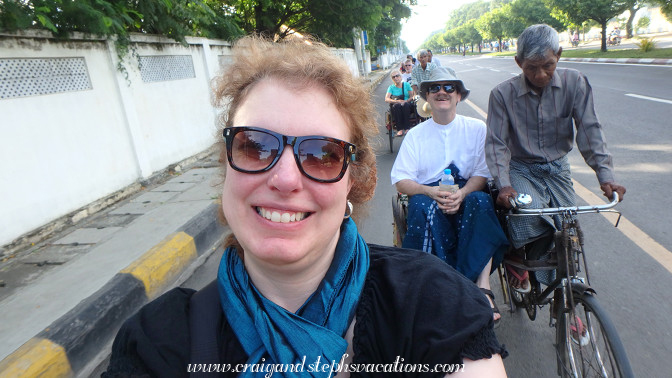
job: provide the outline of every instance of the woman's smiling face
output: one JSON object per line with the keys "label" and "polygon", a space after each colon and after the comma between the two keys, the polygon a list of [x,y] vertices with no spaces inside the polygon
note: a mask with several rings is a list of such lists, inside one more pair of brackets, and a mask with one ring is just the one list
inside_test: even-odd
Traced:
{"label": "woman's smiling face", "polygon": [[[346,206],[346,200],[351,184],[349,169],[340,181],[333,183],[320,183],[308,178],[301,173],[293,156],[292,147],[287,145],[280,159],[273,168],[266,172],[255,174],[242,173],[228,167],[223,190],[222,201],[223,211],[229,225],[244,251],[246,265],[250,263],[275,266],[289,266],[300,269],[309,266],[322,257],[331,256],[338,240],[339,232]],[[348,126],[330,94],[322,87],[312,86],[297,90],[280,80],[264,79],[253,86],[236,111],[233,121],[233,126],[254,126],[291,136],[319,135],[350,141],[350,134]]]}

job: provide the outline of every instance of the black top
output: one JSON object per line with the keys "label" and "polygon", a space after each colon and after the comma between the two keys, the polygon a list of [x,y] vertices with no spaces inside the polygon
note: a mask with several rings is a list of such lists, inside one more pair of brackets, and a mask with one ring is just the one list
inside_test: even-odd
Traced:
{"label": "black top", "polygon": [[[472,360],[489,358],[494,354],[507,355],[504,347],[497,341],[493,327],[493,315],[488,301],[473,283],[433,255],[418,251],[370,245],[370,266],[355,316],[356,320],[353,339],[354,364],[392,364],[396,361],[406,364],[425,364],[430,370],[437,364],[460,364],[465,357]],[[195,290],[176,288],[144,306],[122,326],[113,344],[111,360],[104,377],[134,376],[187,377],[190,357],[189,302]],[[224,315],[218,338],[221,362],[233,365],[246,363],[247,356],[226,319]],[[352,377],[377,376],[386,375],[381,373],[351,372]],[[412,377],[422,375],[416,372],[393,375],[401,377]],[[423,376],[443,376],[442,372]],[[221,376],[236,376],[231,373]],[[312,362],[307,360],[306,367]]]}

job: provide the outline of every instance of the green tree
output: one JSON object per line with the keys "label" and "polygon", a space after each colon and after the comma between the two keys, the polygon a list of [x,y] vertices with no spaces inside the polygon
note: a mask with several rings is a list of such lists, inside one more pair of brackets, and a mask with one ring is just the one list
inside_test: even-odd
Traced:
{"label": "green tree", "polygon": [[446,30],[442,35],[441,33],[442,38],[447,46],[452,48],[457,46],[461,44],[461,42],[458,38],[456,34],[456,29],[449,29],[451,30]]}
{"label": "green tree", "polygon": [[616,17],[627,9],[629,5],[629,0],[593,0],[589,1],[581,0],[547,0],[550,7],[555,8],[567,15],[569,19],[576,23],[580,23],[586,20],[590,19],[594,20],[600,24],[602,29],[601,48],[603,52],[607,51],[606,42],[607,38],[607,22],[614,17]]}
{"label": "green tree", "polygon": [[352,46],[353,28],[370,31],[374,31],[385,15],[389,14],[391,19],[397,22],[410,16],[410,5],[414,5],[416,0],[351,0],[329,1],[294,0],[221,0],[223,4],[236,10],[242,29],[248,33],[259,33],[271,36],[276,36],[281,39],[294,32],[313,34],[325,42],[338,46]]}
{"label": "green tree", "polygon": [[646,5],[644,1],[638,0],[628,0],[628,6],[629,14],[628,18],[626,22],[626,38],[633,38],[633,22],[637,11],[644,7]]}
{"label": "green tree", "polygon": [[636,26],[637,29],[645,29],[649,27],[650,25],[650,18],[646,16],[643,16],[639,18],[637,23]]}
{"label": "green tree", "polygon": [[479,18],[490,10],[490,3],[483,0],[479,0],[477,1],[463,5],[452,12],[446,24],[446,30],[456,28],[464,24],[470,20],[474,20]]}
{"label": "green tree", "polygon": [[384,10],[380,21],[374,29],[369,29],[369,49],[374,57],[377,53],[376,48],[398,46],[400,41],[400,35],[402,26],[401,22],[410,16],[411,12],[409,7],[400,2],[397,1],[393,2],[388,2],[387,6]]}
{"label": "green tree", "polygon": [[477,45],[480,53],[481,49],[481,45],[483,38],[479,31],[476,27],[476,20],[472,19],[462,25],[454,30],[456,36],[460,41],[465,50],[467,45],[471,46],[471,51],[474,52],[474,45]]}
{"label": "green tree", "polygon": [[661,7],[661,11],[668,21],[672,22],[672,0],[650,0],[651,3],[660,5]]}
{"label": "green tree", "polygon": [[483,37],[485,40],[497,40],[499,45],[498,51],[501,51],[502,45],[502,41],[505,37],[510,38],[516,37],[521,33],[524,28],[524,26],[519,20],[512,16],[511,9],[511,4],[507,4],[504,6],[493,10],[481,16],[475,23],[475,27]]}
{"label": "green tree", "polygon": [[512,17],[517,18],[525,27],[536,24],[547,24],[560,32],[565,30],[567,27],[562,21],[551,15],[551,9],[547,7],[543,0],[516,0],[511,3],[510,13]]}
{"label": "green tree", "polygon": [[98,0],[2,0],[0,4],[0,31],[13,31],[30,28],[45,29],[50,30],[56,37],[67,38],[71,32],[80,32],[108,36],[116,36],[121,42],[128,41],[128,32],[149,33],[163,35],[183,42],[186,35],[198,35],[216,38],[231,38],[241,34],[231,13],[216,12],[204,1],[182,0],[152,0],[142,1]]}

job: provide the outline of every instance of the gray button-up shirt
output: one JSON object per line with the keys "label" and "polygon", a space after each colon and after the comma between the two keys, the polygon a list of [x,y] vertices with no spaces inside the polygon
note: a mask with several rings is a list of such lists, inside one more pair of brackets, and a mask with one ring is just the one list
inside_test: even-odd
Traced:
{"label": "gray button-up shirt", "polygon": [[556,160],[566,155],[572,149],[576,131],[576,143],[587,164],[594,170],[600,183],[614,182],[612,157],[607,148],[601,125],[595,112],[591,87],[587,79],[581,72],[571,69],[557,68],[550,84],[546,86],[540,97],[527,85],[523,73],[501,83],[491,91],[489,102],[487,124],[488,130],[485,149],[487,164],[498,188],[511,186],[509,174],[509,162],[513,160],[525,163],[544,163]]}

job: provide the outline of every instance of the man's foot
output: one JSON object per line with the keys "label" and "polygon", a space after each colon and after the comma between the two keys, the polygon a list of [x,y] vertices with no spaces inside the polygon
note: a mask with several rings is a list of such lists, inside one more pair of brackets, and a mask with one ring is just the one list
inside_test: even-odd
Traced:
{"label": "man's foot", "polygon": [[496,327],[500,324],[501,314],[495,302],[495,298],[494,294],[491,290],[483,288],[479,288],[489,301],[492,309],[493,310],[493,314],[494,326]]}
{"label": "man's foot", "polygon": [[531,289],[531,285],[529,281],[529,275],[528,271],[519,269],[507,264],[505,264],[506,269],[508,274],[508,282],[511,289],[524,294],[529,293]]}
{"label": "man's foot", "polygon": [[590,336],[588,331],[579,317],[575,315],[575,321],[570,323],[570,333],[572,341],[576,344],[582,346],[587,346],[590,341]]}
{"label": "man's foot", "polygon": [[403,136],[404,134],[403,130],[399,130],[396,134],[397,137]]}

